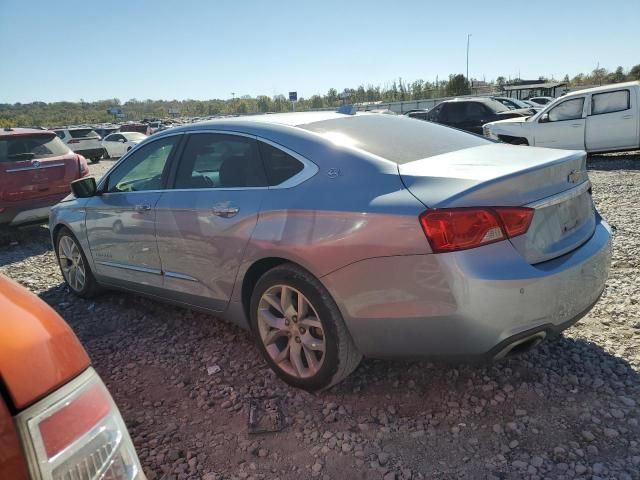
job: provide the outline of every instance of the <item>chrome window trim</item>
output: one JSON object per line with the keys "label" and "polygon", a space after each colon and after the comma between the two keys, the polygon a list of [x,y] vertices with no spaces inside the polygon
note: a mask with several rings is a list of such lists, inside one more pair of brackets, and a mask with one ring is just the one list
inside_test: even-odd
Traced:
{"label": "chrome window trim", "polygon": [[6,170],[7,173],[18,172],[23,171],[40,170],[50,168],[60,167],[61,166],[65,167],[65,163],[57,163],[55,164],[51,164],[35,166],[24,167],[20,167]]}
{"label": "chrome window trim", "polygon": [[591,186],[590,180],[587,180],[576,187],[559,193],[525,205],[524,206],[529,208],[536,209],[544,208],[564,202],[580,195],[587,191]]}
{"label": "chrome window trim", "polygon": [[143,267],[126,264],[115,262],[108,261],[96,260],[96,263],[101,265],[115,268],[119,268],[145,273],[155,274],[158,275],[162,275],[162,271],[160,269],[156,269],[147,267]]}
{"label": "chrome window trim", "polygon": [[302,183],[316,175],[320,168],[313,162],[305,157],[290,149],[273,141],[257,136],[256,139],[272,146],[273,147],[278,149],[291,156],[303,164],[303,169],[295,175],[286,180],[280,184],[268,187],[270,189],[286,189],[294,187]]}

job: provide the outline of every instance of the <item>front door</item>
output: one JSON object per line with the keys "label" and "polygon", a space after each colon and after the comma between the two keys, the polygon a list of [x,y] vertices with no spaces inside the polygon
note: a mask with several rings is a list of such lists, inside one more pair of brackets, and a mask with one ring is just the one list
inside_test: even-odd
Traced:
{"label": "front door", "polygon": [[638,125],[640,118],[638,107],[632,104],[629,88],[615,91],[593,94],[591,98],[591,109],[590,114],[587,118],[586,137],[586,146],[588,151],[602,151],[638,147]]}
{"label": "front door", "polygon": [[562,149],[581,150],[585,150],[585,126],[586,122],[583,114],[585,101],[585,97],[577,97],[568,99],[557,104],[547,112],[536,119],[537,124],[534,130],[534,144],[538,147],[557,148]]}
{"label": "front door", "polygon": [[256,224],[262,199],[267,191],[265,174],[258,151],[256,139],[248,136],[204,132],[191,134],[187,141],[176,172],[174,188],[163,193],[156,207],[157,214],[158,248],[163,267],[165,295],[181,302],[201,306],[218,311],[224,310],[231,296],[237,272],[243,257],[245,249]]}
{"label": "front door", "polygon": [[149,143],[127,157],[111,173],[102,187],[103,193],[90,198],[86,205],[86,226],[89,243],[95,266],[95,274],[112,283],[132,283],[154,287],[162,287],[162,270],[156,242],[155,222],[156,216],[155,208],[166,180],[168,162],[181,136],[173,135]]}

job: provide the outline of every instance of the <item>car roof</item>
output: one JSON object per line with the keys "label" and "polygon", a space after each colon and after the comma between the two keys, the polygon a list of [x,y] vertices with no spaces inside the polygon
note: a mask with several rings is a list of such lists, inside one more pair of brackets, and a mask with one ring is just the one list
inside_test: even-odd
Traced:
{"label": "car roof", "polygon": [[471,101],[475,102],[488,103],[496,100],[490,97],[459,97],[450,100],[446,100],[441,103],[450,102],[454,102]]}
{"label": "car roof", "polygon": [[17,136],[45,135],[53,136],[56,134],[52,131],[48,130],[44,130],[32,128],[4,128],[0,130],[0,137]]}
{"label": "car roof", "polygon": [[605,85],[586,89],[578,90],[564,94],[563,98],[580,95],[605,91],[616,90],[636,86],[636,87],[640,86],[640,81],[633,81],[629,82],[625,82]]}
{"label": "car roof", "polygon": [[16,409],[23,409],[51,391],[75,377],[89,366],[89,358],[72,330],[57,313],[42,300],[22,286],[0,274],[0,309],[3,313],[0,319],[0,376]]}

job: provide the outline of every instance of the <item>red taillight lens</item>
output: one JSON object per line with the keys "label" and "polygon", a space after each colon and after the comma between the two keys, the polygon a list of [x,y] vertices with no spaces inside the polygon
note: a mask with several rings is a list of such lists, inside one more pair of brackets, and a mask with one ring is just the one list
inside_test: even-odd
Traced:
{"label": "red taillight lens", "polygon": [[533,209],[522,207],[497,207],[492,210],[495,210],[501,219],[507,237],[514,237],[526,233],[530,225],[534,213]]}
{"label": "red taillight lens", "polygon": [[529,227],[533,214],[533,210],[525,207],[498,207],[494,208],[459,208],[427,210],[420,217],[420,222],[434,253],[448,252],[469,249],[492,243],[525,233]]}
{"label": "red taillight lens", "polygon": [[50,459],[71,444],[78,438],[84,435],[96,425],[98,421],[108,414],[110,409],[110,402],[104,390],[98,385],[93,385],[79,396],[44,420],[38,425],[45,450]]}

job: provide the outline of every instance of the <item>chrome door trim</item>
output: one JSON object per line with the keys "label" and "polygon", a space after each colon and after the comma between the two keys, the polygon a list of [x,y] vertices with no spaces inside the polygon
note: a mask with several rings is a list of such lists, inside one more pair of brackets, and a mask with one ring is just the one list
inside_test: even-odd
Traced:
{"label": "chrome door trim", "polygon": [[158,275],[162,275],[162,270],[147,267],[143,267],[120,263],[116,262],[96,260],[96,263],[101,265],[116,268],[120,268],[140,272],[154,274]]}
{"label": "chrome door trim", "polygon": [[35,166],[21,167],[9,169],[6,170],[7,173],[17,172],[21,171],[40,170],[49,168],[53,168],[63,166],[64,168],[65,164],[66,163],[58,163],[54,164],[51,164]]}
{"label": "chrome door trim", "polygon": [[198,282],[198,280],[188,275],[175,272],[165,271],[163,273],[166,277],[173,278],[190,281],[194,282]]}
{"label": "chrome door trim", "polygon": [[591,182],[588,180],[576,187],[542,199],[525,205],[524,206],[529,208],[538,209],[547,207],[567,201],[580,195],[587,191],[591,186]]}

